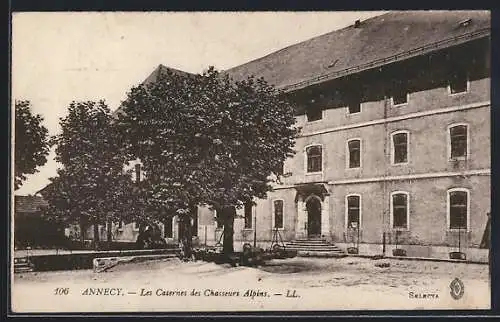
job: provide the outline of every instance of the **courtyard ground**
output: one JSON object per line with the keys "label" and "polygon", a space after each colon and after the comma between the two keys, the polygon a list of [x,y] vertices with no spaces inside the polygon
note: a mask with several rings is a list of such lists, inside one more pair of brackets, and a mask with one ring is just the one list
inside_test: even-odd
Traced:
{"label": "courtyard ground", "polygon": [[[270,310],[346,310],[369,309],[378,310],[403,309],[487,309],[491,306],[488,265],[389,259],[375,260],[364,258],[347,257],[340,259],[326,258],[300,258],[273,260],[258,268],[238,267],[202,262],[182,262],[176,259],[118,265],[107,272],[95,273],[91,270],[48,272],[38,272],[14,274],[12,288],[12,307],[17,312],[75,312],[104,311],[108,312],[139,311],[226,311],[245,310],[249,311]],[[464,293],[460,299],[454,299],[450,293],[450,282],[457,277],[464,283]],[[108,288],[108,295],[90,295],[98,288]],[[68,290],[66,295],[55,288]],[[375,266],[384,263],[386,267]]]}

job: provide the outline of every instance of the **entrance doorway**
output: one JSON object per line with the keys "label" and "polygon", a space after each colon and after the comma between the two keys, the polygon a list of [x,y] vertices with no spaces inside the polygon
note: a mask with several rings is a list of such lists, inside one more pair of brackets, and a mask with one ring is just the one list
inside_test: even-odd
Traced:
{"label": "entrance doorway", "polygon": [[316,238],[321,236],[321,201],[316,197],[314,196],[309,198],[309,199],[306,203],[306,207],[308,215],[307,228],[308,238]]}

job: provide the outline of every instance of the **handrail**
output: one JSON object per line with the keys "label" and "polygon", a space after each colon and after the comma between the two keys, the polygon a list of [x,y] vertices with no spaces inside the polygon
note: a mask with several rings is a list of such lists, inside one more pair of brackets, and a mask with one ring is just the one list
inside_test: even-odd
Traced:
{"label": "handrail", "polygon": [[383,65],[400,60],[404,58],[409,58],[430,50],[442,49],[446,44],[456,43],[462,40],[466,40],[483,37],[490,34],[490,28],[484,28],[470,33],[460,35],[422,46],[418,47],[383,58],[378,59],[367,63],[347,68],[337,71],[325,74],[303,81],[294,84],[288,85],[278,88],[287,92],[288,92],[312,85],[321,81],[342,77],[352,73]]}

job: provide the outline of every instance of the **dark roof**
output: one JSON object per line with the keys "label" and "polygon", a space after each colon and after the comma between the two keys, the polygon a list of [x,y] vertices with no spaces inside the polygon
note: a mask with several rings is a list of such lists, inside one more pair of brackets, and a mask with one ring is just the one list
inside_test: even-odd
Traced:
{"label": "dark roof", "polygon": [[[161,64],[155,68],[155,70],[140,84],[145,85],[155,82],[158,78],[160,72],[165,72],[168,70],[175,74],[180,75],[184,74],[185,75],[190,75],[194,76],[195,74],[190,73],[173,68],[165,66]],[[117,117],[120,112],[121,114],[121,104],[113,113],[113,117]]]}
{"label": "dark roof", "polygon": [[280,89],[289,90],[297,89],[364,70],[451,46],[488,35],[490,31],[490,13],[486,11],[405,11],[401,12],[391,12],[362,21],[357,28],[353,25],[308,40],[285,48],[258,59],[224,71],[237,81],[252,75],[263,78]]}
{"label": "dark roof", "polygon": [[46,206],[49,204],[42,197],[38,196],[30,196],[32,195],[24,196],[20,196],[16,195],[15,198],[15,209],[14,209],[16,213],[34,213],[40,210],[40,207]]}
{"label": "dark roof", "polygon": [[151,83],[156,81],[160,73],[161,72],[165,72],[168,70],[172,72],[173,74],[182,75],[182,74],[186,75],[190,75],[194,76],[195,74],[190,73],[173,68],[165,66],[161,64],[141,83],[144,85]]}

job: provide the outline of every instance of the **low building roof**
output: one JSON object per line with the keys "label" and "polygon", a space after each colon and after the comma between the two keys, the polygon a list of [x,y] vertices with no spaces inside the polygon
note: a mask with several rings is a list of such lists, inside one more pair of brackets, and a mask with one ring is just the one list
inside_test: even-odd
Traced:
{"label": "low building roof", "polygon": [[40,210],[40,208],[48,205],[48,202],[45,200],[40,196],[34,196],[30,195],[26,196],[22,196],[16,195],[15,198],[15,204],[14,209],[16,213],[34,213]]}

